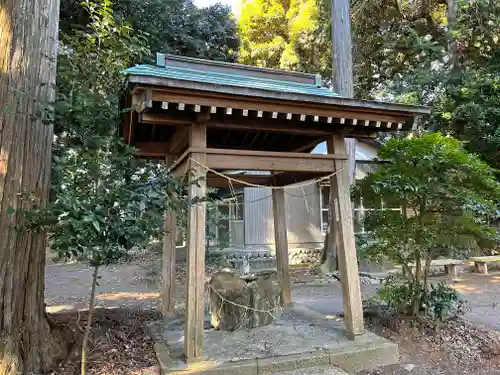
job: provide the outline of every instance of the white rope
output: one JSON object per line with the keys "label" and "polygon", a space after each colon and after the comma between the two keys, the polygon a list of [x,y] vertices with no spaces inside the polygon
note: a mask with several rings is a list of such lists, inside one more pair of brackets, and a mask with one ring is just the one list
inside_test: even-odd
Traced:
{"label": "white rope", "polygon": [[278,190],[288,188],[286,187],[297,188],[304,187],[313,185],[328,179],[341,172],[345,169],[344,168],[322,177],[315,179],[296,184],[286,186],[272,186],[256,184],[234,178],[227,175],[214,170],[191,158],[190,159],[191,161],[207,171],[208,171],[226,179],[232,183],[233,182],[237,183],[251,187],[260,188],[269,188],[274,190]]}
{"label": "white rope", "polygon": [[[279,303],[278,304],[279,298],[275,301],[275,307],[269,310],[265,310],[253,308],[249,306],[242,305],[235,302],[227,299],[222,296],[211,284],[207,283],[208,287],[217,294],[218,297],[224,302],[226,302],[240,308],[251,311],[269,314],[274,320],[276,318],[275,317],[271,312],[281,307]],[[219,315],[222,308],[222,303],[221,306],[219,310]]]}

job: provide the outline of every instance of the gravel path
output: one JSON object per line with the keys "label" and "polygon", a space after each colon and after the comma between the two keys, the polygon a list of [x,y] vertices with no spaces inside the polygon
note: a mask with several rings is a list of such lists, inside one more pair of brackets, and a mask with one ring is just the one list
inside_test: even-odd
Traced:
{"label": "gravel path", "polygon": [[[98,306],[109,307],[139,307],[147,309],[156,307],[159,302],[159,291],[152,272],[154,260],[139,260],[138,262],[101,267],[99,273],[101,277],[97,291],[96,301]],[[500,272],[486,276],[474,274],[465,274],[459,279],[453,282],[448,278],[433,278],[433,280],[442,280],[448,282],[457,290],[463,294],[468,303],[467,319],[479,325],[500,331]],[[71,263],[51,264],[46,266],[46,303],[51,309],[74,308],[86,308],[92,277],[92,269],[85,264],[80,262]],[[313,306],[316,311],[334,316],[342,311],[342,295],[339,283],[310,286],[303,284],[294,285],[293,293],[294,301],[309,306]],[[366,298],[375,295],[378,285],[361,285],[363,297]],[[178,277],[178,294],[177,303],[181,303],[184,287]]]}
{"label": "gravel path", "polygon": [[[155,308],[158,304],[160,295],[157,287],[148,275],[148,262],[133,264],[120,264],[100,267],[99,272],[100,278],[96,296],[96,305],[100,307],[134,307],[146,309]],[[87,308],[92,278],[92,268],[81,262],[61,263],[46,265],[45,299],[48,311],[52,312],[69,309],[83,309]]]}
{"label": "gravel path", "polygon": [[[132,263],[109,266],[100,268],[101,279],[97,291],[96,301],[98,306],[107,307],[128,307],[148,309],[157,308],[159,301],[159,293],[153,269],[158,269],[158,260],[145,260]],[[46,302],[49,313],[69,309],[85,309],[87,305],[92,275],[92,269],[83,263],[69,263],[65,264],[51,264],[46,266]],[[452,281],[446,277],[432,279],[447,281],[463,294],[469,305],[466,318],[478,326],[500,331],[500,273],[485,276],[474,274],[464,274],[460,280]],[[400,346],[400,364],[377,369],[371,372],[365,372],[357,375],[468,375],[472,373],[476,375],[500,375],[500,360],[496,369],[485,367],[472,371],[466,368],[458,368],[439,358],[434,358],[423,348],[410,341],[406,342],[404,337],[394,338]],[[341,288],[338,282],[328,284],[311,286],[306,284],[295,284],[293,288],[293,300],[326,315],[336,315],[342,311],[342,299]],[[181,267],[178,271],[177,303],[182,303],[184,286],[180,283],[184,276]],[[362,293],[365,298],[376,294],[377,285],[362,285]],[[298,372],[297,374],[324,375],[332,374],[331,369],[316,369],[317,371]]]}

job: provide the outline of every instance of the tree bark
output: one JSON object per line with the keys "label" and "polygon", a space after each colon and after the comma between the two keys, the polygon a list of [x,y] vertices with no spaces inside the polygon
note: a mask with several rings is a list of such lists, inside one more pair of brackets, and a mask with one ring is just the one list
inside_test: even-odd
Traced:
{"label": "tree bark", "polygon": [[459,67],[459,62],[458,49],[457,43],[453,35],[459,4],[459,0],[447,0],[448,9],[447,13],[448,25],[448,51],[450,54],[451,65],[451,69],[454,70]]}
{"label": "tree bark", "polygon": [[[331,7],[332,56],[332,81],[334,90],[343,97],[350,98],[354,98],[353,66],[349,0],[332,0]],[[337,249],[337,238],[334,220],[330,220],[329,223],[328,233],[324,241],[322,257],[322,269],[330,271],[338,270]],[[351,186],[355,183],[355,157],[356,139],[350,138],[345,138],[345,145],[346,151],[348,158],[347,167],[349,171],[349,182]],[[330,201],[330,217],[333,218],[335,208]]]}
{"label": "tree bark", "polygon": [[92,323],[92,319],[95,300],[96,290],[98,275],[98,266],[95,266],[94,269],[92,282],[90,299],[89,304],[88,317],[85,331],[82,345],[81,360],[81,375],[86,375],[87,350],[88,342],[90,335]]}
{"label": "tree bark", "polygon": [[52,370],[65,354],[61,335],[49,325],[44,308],[44,274],[46,239],[45,234],[19,229],[24,223],[22,211],[29,210],[34,201],[22,200],[23,194],[31,194],[37,206],[42,206],[47,202],[50,184],[52,127],[43,123],[41,111],[54,99],[54,86],[56,70],[59,0],[0,0],[0,375],[23,374],[39,374]]}

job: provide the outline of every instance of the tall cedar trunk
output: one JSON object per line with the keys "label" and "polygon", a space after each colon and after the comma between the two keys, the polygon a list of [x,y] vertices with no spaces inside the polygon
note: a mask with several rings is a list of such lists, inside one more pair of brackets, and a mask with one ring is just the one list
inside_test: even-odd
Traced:
{"label": "tall cedar trunk", "polygon": [[459,0],[447,0],[448,9],[447,13],[448,23],[448,52],[450,53],[451,63],[451,67],[453,70],[459,67],[459,63],[458,48],[457,43],[453,35],[453,32],[455,25],[459,4]]}
{"label": "tall cedar trunk", "polygon": [[89,304],[89,309],[86,327],[83,339],[81,357],[81,375],[86,375],[87,348],[91,330],[92,322],[93,311],[94,307],[98,274],[98,266],[94,266],[94,270],[93,274],[90,299]]}
{"label": "tall cedar trunk", "polygon": [[38,374],[52,370],[64,354],[61,338],[49,325],[44,308],[44,273],[46,238],[44,234],[15,229],[15,225],[23,225],[23,218],[19,211],[29,209],[26,202],[20,198],[23,193],[33,194],[42,206],[47,201],[50,183],[52,127],[43,124],[39,112],[45,104],[54,99],[54,88],[56,69],[59,0],[0,0],[0,375],[13,374]]}
{"label": "tall cedar trunk", "polygon": [[[343,97],[350,98],[354,96],[352,46],[350,24],[350,9],[348,0],[332,0],[331,13],[332,53],[332,80],[335,91]],[[338,269],[337,248],[337,243],[335,223],[334,219],[336,206],[330,201],[330,216],[328,233],[324,240],[322,258],[322,262],[330,272]],[[346,151],[348,158],[347,167],[349,171],[349,182],[351,186],[355,183],[355,174],[356,166],[355,157],[356,139],[346,137],[345,142]]]}

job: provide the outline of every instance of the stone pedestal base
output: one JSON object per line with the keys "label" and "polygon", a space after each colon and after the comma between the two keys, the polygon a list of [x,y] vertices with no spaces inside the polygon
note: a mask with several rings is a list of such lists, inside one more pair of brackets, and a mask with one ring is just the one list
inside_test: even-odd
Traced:
{"label": "stone pedestal base", "polygon": [[280,285],[277,272],[272,271],[263,273],[253,277],[243,277],[229,272],[221,271],[214,274],[209,282],[210,296],[211,324],[216,329],[235,331],[233,330],[254,328],[270,324],[279,314],[281,309],[280,292]]}

